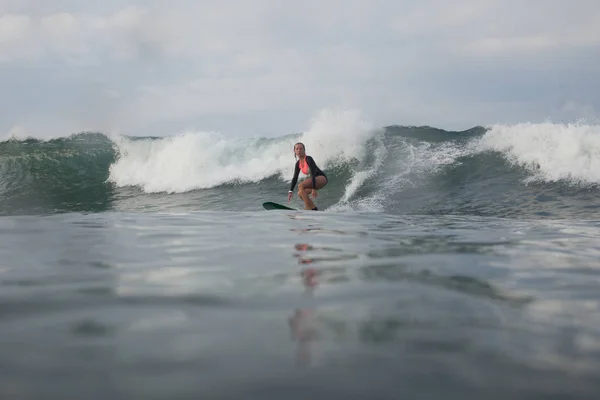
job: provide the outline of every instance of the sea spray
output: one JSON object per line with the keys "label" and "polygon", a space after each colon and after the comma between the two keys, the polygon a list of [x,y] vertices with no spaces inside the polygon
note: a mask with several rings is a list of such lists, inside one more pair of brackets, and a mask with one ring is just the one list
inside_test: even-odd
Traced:
{"label": "sea spray", "polygon": [[555,182],[562,181],[573,184],[600,184],[600,125],[595,125],[542,123],[544,124],[523,123],[512,125],[495,125],[479,139],[472,143],[479,152],[488,151],[500,152],[511,165],[525,168],[530,172],[525,182]]}
{"label": "sea spray", "polygon": [[[214,187],[230,183],[255,183],[278,174],[284,180],[291,179],[294,164],[293,145],[296,141],[302,141],[307,149],[307,154],[313,156],[322,169],[353,161],[359,165],[367,156],[366,142],[380,132],[361,121],[356,113],[342,112],[324,112],[314,119],[306,133],[269,140],[258,138],[230,138],[214,132],[187,132],[179,135],[150,140],[115,139],[119,155],[117,160],[110,168],[110,181],[119,186],[139,186],[146,192],[161,192],[178,193]],[[359,180],[349,187],[361,185],[360,178],[370,172],[360,169],[354,174]],[[384,144],[380,141],[378,151],[384,151]]]}

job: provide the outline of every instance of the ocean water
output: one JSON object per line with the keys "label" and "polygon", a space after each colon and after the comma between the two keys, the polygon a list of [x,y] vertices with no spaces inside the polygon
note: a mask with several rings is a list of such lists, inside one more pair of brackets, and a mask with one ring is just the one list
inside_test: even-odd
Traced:
{"label": "ocean water", "polygon": [[[600,190],[600,127],[594,125],[528,124],[487,126],[454,133],[430,127],[372,126],[353,113],[323,113],[304,132],[273,138],[230,138],[211,132],[190,132],[162,137],[131,137],[89,132],[55,138],[6,138],[0,146],[0,399],[242,399],[272,397],[290,399],[372,398],[467,399],[596,399],[600,385]],[[300,140],[331,180],[315,200],[321,211],[304,211],[297,196],[290,203],[296,210],[263,210],[262,201],[286,202],[294,162],[292,145]]]}

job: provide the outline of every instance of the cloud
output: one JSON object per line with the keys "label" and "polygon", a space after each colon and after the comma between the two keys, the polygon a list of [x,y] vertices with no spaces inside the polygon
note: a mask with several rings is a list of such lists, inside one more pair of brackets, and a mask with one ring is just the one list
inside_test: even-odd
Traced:
{"label": "cloud", "polygon": [[561,0],[531,0],[526,3],[492,1],[480,2],[468,0],[448,2],[426,0],[419,3],[406,13],[392,17],[391,29],[404,37],[417,38],[426,38],[431,42],[435,42],[453,51],[461,51],[475,55],[512,55],[530,52],[534,55],[542,52],[575,46],[580,47],[594,47],[600,45],[600,17],[598,13],[600,6],[597,2],[583,0],[568,6]]}
{"label": "cloud", "polygon": [[[211,122],[216,130],[222,122],[237,132],[278,126],[278,133],[285,133],[289,119],[306,121],[324,107],[360,108],[377,123],[426,124],[459,129],[489,122],[516,122],[566,116],[565,104],[586,104],[588,114],[600,108],[596,72],[600,66],[600,2],[583,0],[568,5],[558,0],[533,0],[526,2],[490,0],[485,2],[426,0],[419,2],[382,0],[350,2],[308,0],[294,5],[273,0],[219,2],[179,0],[169,3],[153,0],[128,2],[127,7],[114,0],[94,4],[72,0],[47,2],[0,0],[0,81],[13,92],[0,94],[0,102],[8,105],[0,121],[0,130],[16,126],[52,126],[56,129],[122,129],[131,134],[159,134]],[[253,126],[248,127],[248,115],[262,115],[251,119]],[[30,93],[33,81],[38,93]]]}

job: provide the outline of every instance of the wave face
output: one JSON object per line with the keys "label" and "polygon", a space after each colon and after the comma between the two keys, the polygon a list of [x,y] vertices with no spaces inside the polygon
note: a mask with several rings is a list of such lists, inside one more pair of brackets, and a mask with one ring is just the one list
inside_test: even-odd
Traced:
{"label": "wave face", "polygon": [[25,214],[70,211],[102,211],[110,208],[110,201],[114,187],[108,181],[110,165],[116,160],[112,142],[105,135],[83,133],[64,138],[59,138],[46,141],[35,139],[0,141],[0,213],[4,214],[27,213]]}
{"label": "wave face", "polygon": [[315,118],[306,132],[273,138],[229,138],[213,132],[191,132],[165,137],[143,137],[109,136],[98,133],[85,133],[49,140],[29,139],[0,141],[0,211],[3,215],[78,211],[91,212],[110,210],[259,210],[263,201],[285,202],[294,164],[293,143],[304,142],[308,151],[331,180],[317,200],[321,209],[348,212],[383,212],[395,214],[467,214],[522,218],[597,218],[600,177],[600,127],[595,125],[533,124],[497,125],[454,132],[428,127],[389,126],[381,129],[364,122],[357,112],[323,112]]}

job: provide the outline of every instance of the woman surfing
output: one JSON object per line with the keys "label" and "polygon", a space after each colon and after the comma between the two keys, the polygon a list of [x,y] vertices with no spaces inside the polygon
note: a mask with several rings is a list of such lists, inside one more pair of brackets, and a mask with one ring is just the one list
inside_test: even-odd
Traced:
{"label": "woman surfing", "polygon": [[323,172],[316,164],[314,160],[311,156],[306,155],[305,147],[303,143],[299,142],[294,145],[294,152],[296,161],[294,174],[288,196],[288,204],[291,200],[294,188],[297,182],[300,171],[305,175],[310,176],[298,185],[298,196],[303,200],[306,210],[319,210],[310,198],[309,193],[314,198],[318,197],[317,190],[323,188],[328,182],[326,175]]}

